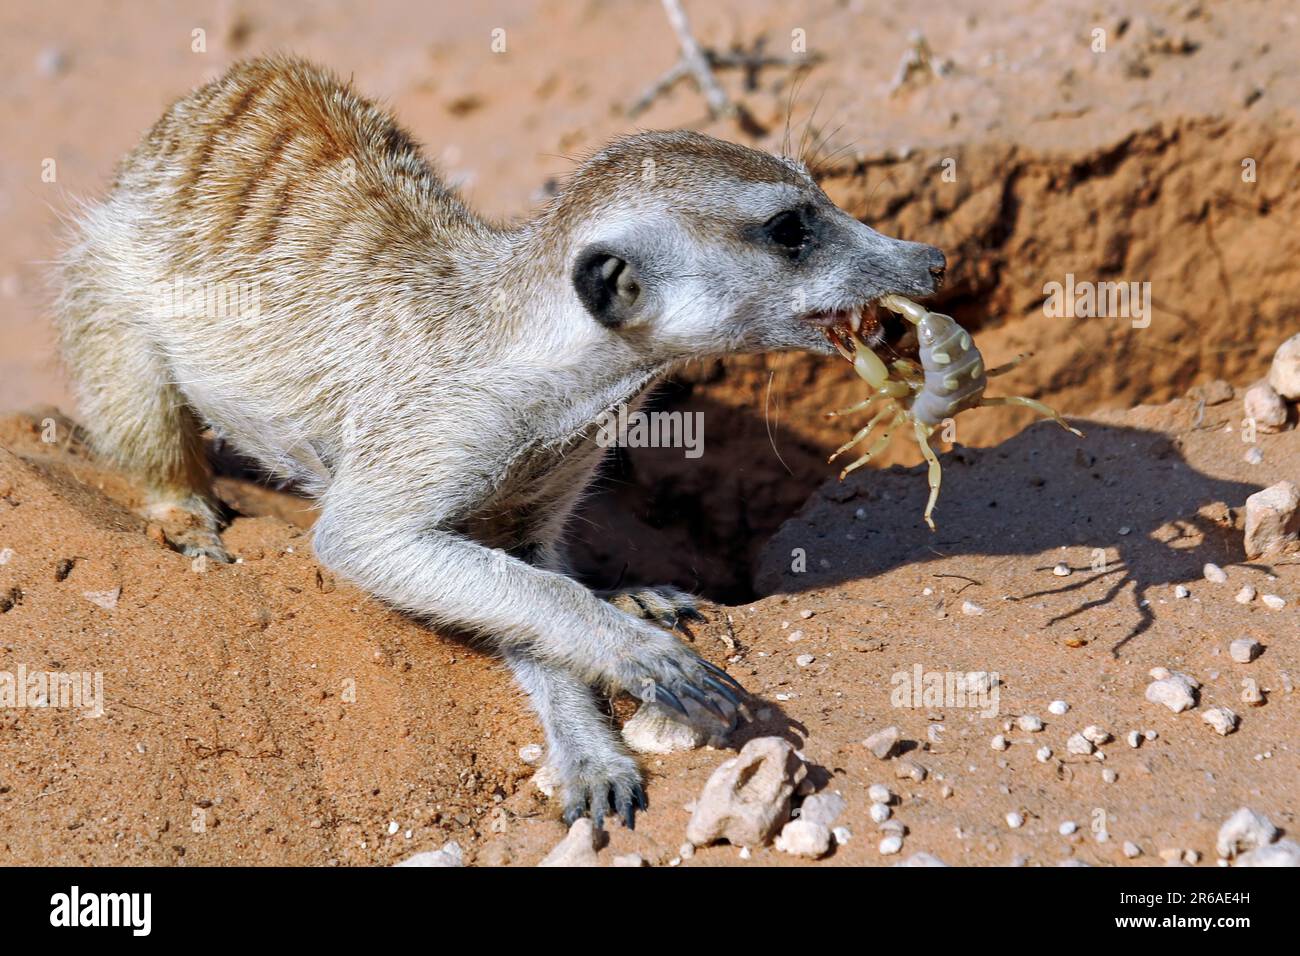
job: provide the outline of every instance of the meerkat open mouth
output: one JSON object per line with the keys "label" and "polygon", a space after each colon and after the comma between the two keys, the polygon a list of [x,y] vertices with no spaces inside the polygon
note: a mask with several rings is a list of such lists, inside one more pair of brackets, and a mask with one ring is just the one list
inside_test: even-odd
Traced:
{"label": "meerkat open mouth", "polygon": [[[815,311],[802,318],[819,327],[832,346],[842,353],[846,350],[852,353],[854,341],[860,341],[873,348],[888,339],[885,318],[912,316],[924,311],[920,306],[901,296],[894,294],[885,294],[862,304],[844,309]],[[882,309],[888,312],[888,316],[881,316]],[[909,327],[914,322],[914,318],[904,326]]]}

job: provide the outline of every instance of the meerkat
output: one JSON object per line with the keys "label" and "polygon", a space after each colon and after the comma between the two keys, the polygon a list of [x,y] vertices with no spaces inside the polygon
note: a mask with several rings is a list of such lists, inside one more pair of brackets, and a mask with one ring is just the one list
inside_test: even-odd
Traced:
{"label": "meerkat", "polygon": [[626,693],[726,720],[736,712],[740,684],[671,632],[673,624],[696,613],[693,598],[670,587],[599,595],[567,573],[563,532],[605,450],[593,439],[600,421],[684,361],[733,353],[796,350],[834,354],[822,328],[837,322],[860,323],[882,294],[929,295],[946,264],[937,248],[883,236],[836,207],[801,163],[691,132],[644,132],[615,141],[583,162],[545,209],[521,225],[494,224],[473,211],[431,168],[413,139],[390,115],[325,70],[286,56],[244,62],[174,103],[119,165],[107,198],[78,212],[59,268],[61,345],[93,443],[147,486],[149,514],[185,518],[167,526],[178,551],[227,561],[203,438],[207,428],[271,473],[292,480],[319,502],[312,538],[317,559],[381,600],[435,625],[481,640],[502,656],[539,715],[566,822],[588,813],[598,826],[612,813],[631,827],[646,802],[638,764],[617,737],[596,696]]}

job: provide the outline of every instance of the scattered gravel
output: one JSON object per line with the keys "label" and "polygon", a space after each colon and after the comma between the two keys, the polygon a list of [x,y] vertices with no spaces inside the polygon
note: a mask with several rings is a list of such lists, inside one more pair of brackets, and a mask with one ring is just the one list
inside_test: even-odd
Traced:
{"label": "scattered gravel", "polygon": [[1286,605],[1286,601],[1280,596],[1272,594],[1265,594],[1260,598],[1266,606],[1275,610],[1282,610]]}
{"label": "scattered gravel", "polygon": [[888,805],[893,802],[894,796],[887,786],[880,784],[872,784],[868,789],[868,795],[870,800],[874,803],[880,803]]}
{"label": "scattered gravel", "polygon": [[1163,673],[1169,675],[1157,679],[1147,687],[1145,694],[1147,700],[1153,703],[1163,704],[1175,713],[1179,713],[1196,705],[1196,691],[1200,685],[1194,678],[1182,673],[1171,673],[1160,667],[1152,673]]}
{"label": "scattered gravel", "polygon": [[882,839],[879,844],[879,853],[885,856],[897,854],[902,849],[903,843],[903,838],[895,833]]}
{"label": "scattered gravel", "polygon": [[864,745],[877,759],[884,760],[889,758],[894,752],[902,735],[896,726],[890,726],[874,733],[864,740]]}
{"label": "scattered gravel", "polygon": [[1005,820],[1008,826],[1012,829],[1018,829],[1022,827],[1025,821],[1022,814],[1013,811],[1006,814]]}
{"label": "scattered gravel", "polygon": [[1229,653],[1233,660],[1239,663],[1249,663],[1259,656],[1263,646],[1254,638],[1238,638],[1229,644]]}
{"label": "scattered gravel", "polygon": [[1016,722],[1020,730],[1030,733],[1036,733],[1042,731],[1043,727],[1043,723],[1041,719],[1033,715],[1021,715]]}
{"label": "scattered gravel", "polygon": [[1216,584],[1222,584],[1227,583],[1228,579],[1227,573],[1218,565],[1213,563],[1206,563],[1203,567],[1203,575],[1206,581]]}
{"label": "scattered gravel", "polygon": [[1287,420],[1287,404],[1267,381],[1261,381],[1250,387],[1245,393],[1243,401],[1244,412],[1246,417],[1253,420],[1258,431],[1266,433],[1275,433],[1284,430]]}
{"label": "scattered gravel", "polygon": [[1226,707],[1217,707],[1208,710],[1202,715],[1202,719],[1214,729],[1220,736],[1225,736],[1235,731],[1239,722],[1239,718],[1233,711]]}
{"label": "scattered gravel", "polygon": [[1074,834],[1078,828],[1076,823],[1072,821],[1065,821],[1060,824],[1057,831],[1063,836],[1069,836]]}
{"label": "scattered gravel", "polygon": [[1131,748],[1137,749],[1141,744],[1144,738],[1137,730],[1132,730],[1126,736],[1126,741]]}
{"label": "scattered gravel", "polygon": [[969,616],[976,616],[985,614],[985,608],[978,604],[969,600],[965,600],[962,604],[962,613]]}
{"label": "scattered gravel", "polygon": [[881,824],[888,820],[892,813],[890,807],[884,803],[873,803],[870,808],[869,814],[874,823]]}
{"label": "scattered gravel", "polygon": [[796,856],[811,858],[818,858],[826,854],[830,849],[832,837],[830,830],[820,823],[798,818],[786,824],[776,839],[775,846],[780,851]]}
{"label": "scattered gravel", "polygon": [[922,851],[913,854],[906,859],[894,865],[901,867],[947,867],[947,864],[934,855]]}
{"label": "scattered gravel", "polygon": [[1051,759],[1053,752],[1051,748],[1047,746],[1042,746],[1036,752],[1036,758],[1039,762],[1046,763]]}
{"label": "scattered gravel", "polygon": [[1138,845],[1130,841],[1126,841],[1122,847],[1122,851],[1125,857],[1132,859],[1142,855],[1142,850]]}
{"label": "scattered gravel", "polygon": [[829,791],[806,797],[800,809],[799,819],[817,823],[829,829],[842,813],[846,805],[844,797],[839,793]]}
{"label": "scattered gravel", "polygon": [[1267,383],[1279,396],[1290,401],[1300,400],[1300,332],[1282,343],[1274,355],[1267,378]]}
{"label": "scattered gravel", "polygon": [[1251,495],[1246,499],[1244,544],[1247,557],[1252,559],[1268,554],[1280,552],[1298,538],[1300,512],[1300,490],[1292,482],[1284,480]]}
{"label": "scattered gravel", "polygon": [[1256,596],[1256,590],[1253,586],[1245,585],[1239,590],[1235,596],[1235,600],[1239,603],[1243,604],[1247,604],[1254,600]]}
{"label": "scattered gravel", "polygon": [[803,654],[796,657],[796,664],[800,667],[807,667],[815,662],[815,656],[811,654]]}
{"label": "scattered gravel", "polygon": [[992,738],[990,744],[992,750],[999,751],[1006,751],[1010,746],[1005,736],[1000,733]]}
{"label": "scattered gravel", "polygon": [[1241,807],[1228,818],[1219,829],[1216,842],[1216,849],[1219,856],[1226,859],[1231,859],[1241,853],[1272,843],[1278,837],[1278,831],[1268,818],[1247,807]]}
{"label": "scattered gravel", "polygon": [[1174,590],[1175,599],[1184,599],[1190,596],[1190,592],[1188,588],[1183,585],[1177,585]]}
{"label": "scattered gravel", "polygon": [[452,841],[447,843],[440,849],[436,851],[425,851],[414,855],[395,864],[396,867],[460,867],[464,866],[462,849],[457,842]]}
{"label": "scattered gravel", "polygon": [[574,822],[566,835],[538,865],[540,867],[593,867],[598,865],[597,852],[595,846],[597,832],[590,818],[582,817]]}
{"label": "scattered gravel", "polygon": [[1071,573],[1071,569],[1068,564],[1061,562],[1054,566],[1052,572],[1055,576],[1062,577],[1069,576]]}
{"label": "scattered gravel", "polygon": [[1088,739],[1081,733],[1076,733],[1067,740],[1067,751],[1072,754],[1081,755],[1088,755],[1092,754],[1095,748],[1093,742]]}
{"label": "scattered gravel", "polygon": [[1069,709],[1069,704],[1063,700],[1055,700],[1049,704],[1048,709],[1050,713],[1057,716],[1061,716],[1067,713]]}
{"label": "scattered gravel", "polygon": [[1112,735],[1108,732],[1095,725],[1088,725],[1082,732],[1082,736],[1094,744],[1100,746],[1112,740]]}

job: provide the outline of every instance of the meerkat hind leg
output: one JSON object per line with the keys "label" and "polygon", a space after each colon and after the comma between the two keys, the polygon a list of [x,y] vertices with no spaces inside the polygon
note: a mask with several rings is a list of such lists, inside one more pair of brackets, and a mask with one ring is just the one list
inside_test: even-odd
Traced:
{"label": "meerkat hind leg", "polygon": [[143,483],[147,492],[143,516],[160,524],[170,544],[182,553],[227,562],[231,560],[220,541],[218,513],[199,421],[154,346],[137,326],[99,303],[100,293],[93,287],[80,290],[60,316],[66,358],[78,381],[81,412],[96,451],[112,459]]}

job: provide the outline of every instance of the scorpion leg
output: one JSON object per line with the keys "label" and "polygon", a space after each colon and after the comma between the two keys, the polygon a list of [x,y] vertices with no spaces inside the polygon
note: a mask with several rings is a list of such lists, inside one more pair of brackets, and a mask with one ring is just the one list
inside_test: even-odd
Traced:
{"label": "scorpion leg", "polygon": [[998,367],[989,370],[985,373],[987,377],[994,377],[1005,374],[1021,364],[1029,355],[1027,353],[1019,355],[1014,359]]}
{"label": "scorpion leg", "polygon": [[937,501],[940,488],[942,475],[940,462],[930,442],[934,429],[918,420],[914,424],[916,439],[923,455],[928,464],[929,497],[924,513],[924,520],[932,531],[937,530],[931,516]]}
{"label": "scorpion leg", "polygon": [[906,418],[906,412],[900,410],[877,442],[871,446],[865,454],[844,468],[839,475],[841,480],[851,472],[867,463],[874,457],[883,452],[888,446],[892,437],[893,430]]}
{"label": "scorpion leg", "polygon": [[828,463],[833,461],[847,450],[865,440],[880,420],[889,413],[890,409],[886,408],[881,410],[871,419],[867,425],[858,432],[847,442],[835,451],[828,459]]}
{"label": "scorpion leg", "polygon": [[1063,428],[1081,438],[1084,437],[1083,433],[1071,426],[1052,408],[1038,401],[1023,397],[985,397],[979,402],[980,406],[1013,405],[1027,407],[1037,412],[1044,417],[1052,419]]}
{"label": "scorpion leg", "polygon": [[864,410],[868,407],[875,401],[882,396],[879,394],[872,394],[865,400],[852,406],[839,410],[826,412],[824,417],[829,418],[844,416]]}

